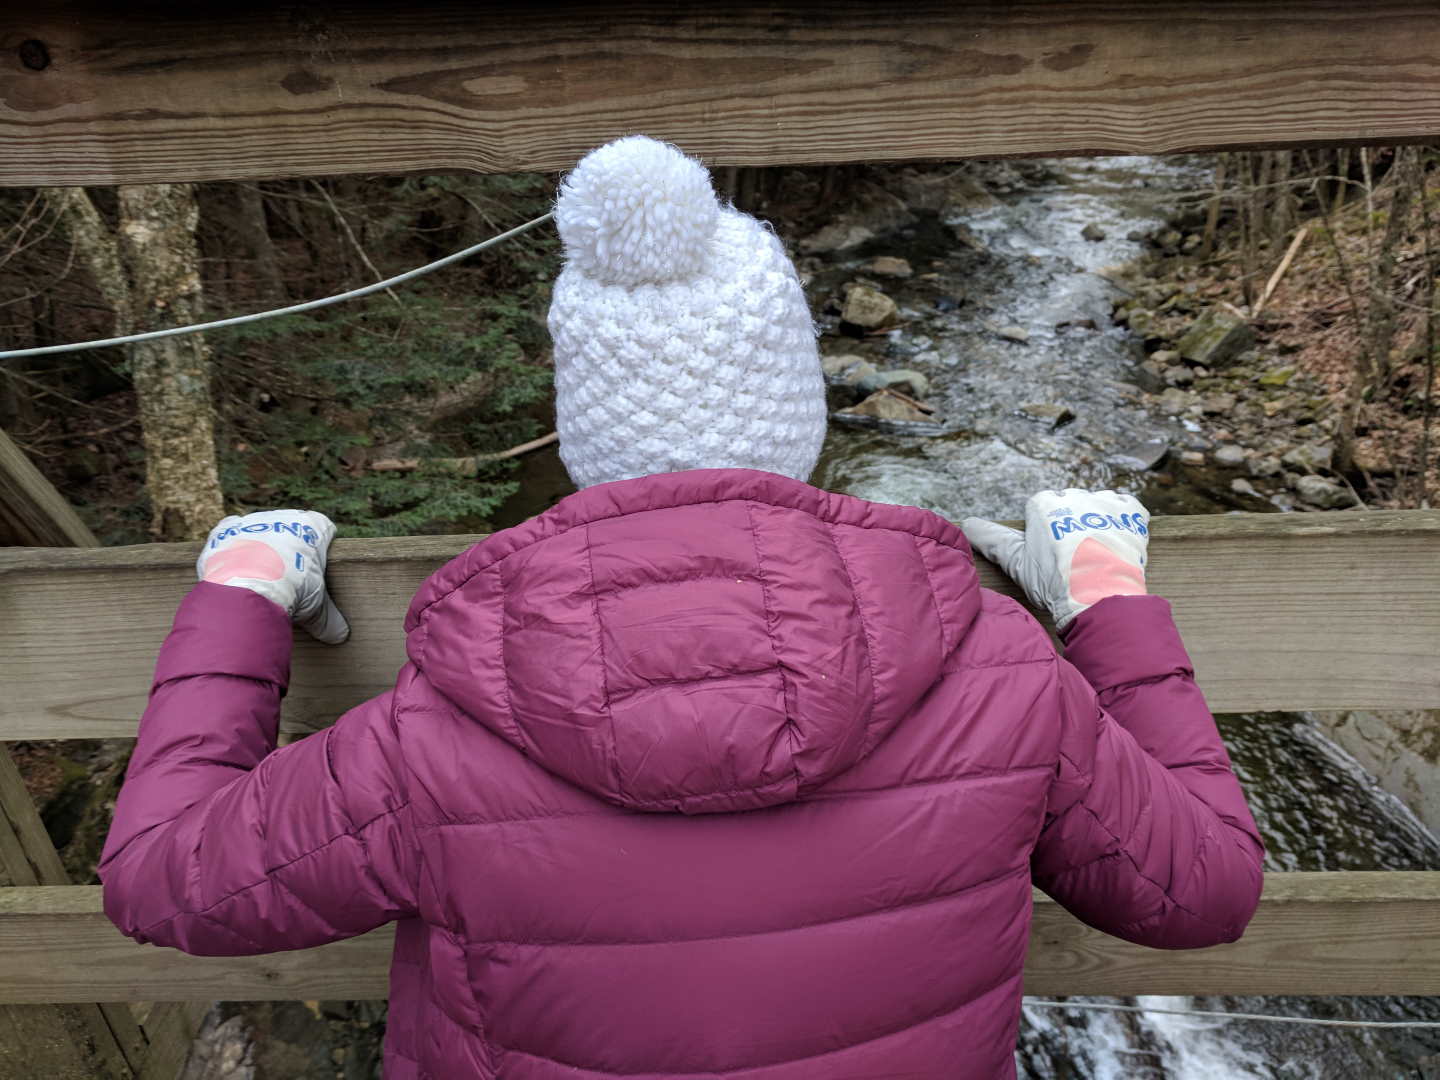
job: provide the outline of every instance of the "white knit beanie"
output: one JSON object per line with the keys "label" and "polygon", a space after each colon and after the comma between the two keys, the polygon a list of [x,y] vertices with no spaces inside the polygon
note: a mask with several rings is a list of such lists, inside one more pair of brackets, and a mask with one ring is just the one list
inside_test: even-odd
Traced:
{"label": "white knit beanie", "polygon": [[718,202],[705,167],[669,144],[634,135],[606,144],[583,158],[560,187],[555,214],[567,261],[555,283],[548,324],[553,338],[560,457],[577,486],[696,468],[749,467],[807,480],[818,457],[826,426],[825,394],[813,322],[794,268],[775,234],[754,218]]}

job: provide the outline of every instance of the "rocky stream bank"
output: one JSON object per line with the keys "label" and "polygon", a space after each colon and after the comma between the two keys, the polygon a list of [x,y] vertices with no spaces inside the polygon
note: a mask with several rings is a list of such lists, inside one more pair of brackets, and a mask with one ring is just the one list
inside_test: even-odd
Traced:
{"label": "rocky stream bank", "polygon": [[[1054,297],[1038,326],[1003,322],[1004,306],[979,298],[980,331],[1016,352],[1064,338],[1128,331],[1129,371],[1098,371],[1125,405],[1152,413],[1165,432],[1111,456],[1121,471],[1149,472],[1140,482],[1157,512],[1213,511],[1216,506],[1258,512],[1344,509],[1361,505],[1353,489],[1335,469],[1336,407],[1321,382],[1296,365],[1294,344],[1267,341],[1237,308],[1217,296],[1200,256],[1204,212],[1181,207],[1124,235],[1138,255],[1127,262],[1076,268],[1091,279]],[[964,272],[992,254],[969,218],[1000,206],[995,193],[1045,174],[1048,166],[983,164],[939,178],[902,169],[891,181],[914,201],[869,199],[796,245],[816,301],[835,422],[911,436],[965,435],[930,393],[944,390],[949,372],[970,364],[925,348],[907,350],[903,329],[936,323],[976,302],[973,277]],[[1050,394],[1039,401],[1009,401],[1009,418],[1052,433],[1070,424],[1093,403]],[[951,238],[963,253],[913,264],[915,241],[937,231]],[[1112,238],[1104,223],[1072,222],[1073,241],[1098,248]],[[1372,446],[1361,443],[1357,465],[1382,475],[1389,467]]]}

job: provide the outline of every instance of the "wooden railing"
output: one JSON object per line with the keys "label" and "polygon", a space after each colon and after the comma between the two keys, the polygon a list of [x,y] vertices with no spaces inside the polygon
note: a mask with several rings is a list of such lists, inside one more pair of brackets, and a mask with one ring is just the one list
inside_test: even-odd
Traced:
{"label": "wooden railing", "polygon": [[[1241,942],[1202,950],[1163,952],[1132,945],[1086,927],[1037,891],[1024,992],[1045,995],[1112,994],[1440,994],[1440,873],[1416,872],[1268,873],[1261,906]],[[392,927],[319,948],[247,958],[188,957],[168,949],[139,945],[121,936],[100,911],[100,887],[4,888],[0,896],[0,1002],[154,1001],[367,999],[387,996]]]}
{"label": "wooden railing", "polygon": [[[1156,518],[1153,524],[1151,585],[1171,600],[1203,686],[1216,711],[1440,706],[1440,512],[1347,512],[1343,513]],[[1269,874],[1260,912],[1240,943],[1191,954],[1141,949],[1089,930],[1048,900],[1038,903],[1026,979],[1031,993],[1440,993],[1440,874],[1418,873]],[[0,549],[0,668],[7,682],[0,703],[0,739],[134,736],[155,657],[178,600],[194,581],[195,544],[102,549]],[[306,952],[247,959],[201,959],[127,941],[103,918],[97,888],[36,888],[0,890],[0,1002],[153,999],[371,997],[385,994],[389,931]],[[408,600],[421,580],[475,537],[336,540],[330,574],[333,591],[354,629],[347,645],[329,649],[300,640],[283,725],[289,733],[313,730],[389,685],[404,660],[401,624]],[[982,562],[985,584],[1013,593],[1013,588]]]}
{"label": "wooden railing", "polygon": [[[1432,0],[1218,0],[1190,5],[1142,0],[1050,0],[692,4],[671,0],[541,1],[431,0],[396,6],[357,0],[304,0],[296,5],[120,6],[88,0],[19,1],[0,10],[0,187],[263,178],[361,172],[558,170],[608,138],[637,131],[672,140],[712,164],[761,165],[1420,141],[1440,137],[1440,23]],[[1214,709],[1440,708],[1440,515],[1417,512],[1157,520],[1151,585],[1170,599]],[[321,949],[253,959],[202,959],[128,942],[103,920],[96,888],[43,884],[64,875],[35,864],[54,855],[12,769],[0,779],[0,860],[20,886],[0,890],[0,1021],[21,1034],[27,1017],[108,1036],[115,1074],[172,1075],[195,1015],[188,1005],[154,1013],[152,1046],[125,1008],[58,1004],[42,1017],[14,1004],[383,996],[390,937],[383,931]],[[1269,874],[1260,912],[1241,943],[1189,954],[1145,951],[1089,931],[1049,902],[1038,902],[1026,986],[1036,993],[1440,993],[1440,873]],[[108,550],[0,549],[0,739],[133,737],[157,647],[193,574],[193,547],[160,545]],[[385,686],[403,660],[400,619],[411,592],[465,537],[337,542],[332,580],[355,636],[338,650],[300,643],[283,726],[309,732]]]}
{"label": "wooden railing", "polygon": [[124,183],[459,169],[491,172],[568,169],[588,148],[638,130],[676,142],[712,164],[750,165],[1084,153],[1156,153],[1213,148],[1420,140],[1440,133],[1440,23],[1431,0],[1215,0],[1193,4],[1150,0],[966,0],[680,3],[669,0],[608,0],[604,3],[441,0],[389,5],[360,0],[308,0],[294,8],[271,5],[118,5],[87,0],[7,3],[0,22],[0,185]]}

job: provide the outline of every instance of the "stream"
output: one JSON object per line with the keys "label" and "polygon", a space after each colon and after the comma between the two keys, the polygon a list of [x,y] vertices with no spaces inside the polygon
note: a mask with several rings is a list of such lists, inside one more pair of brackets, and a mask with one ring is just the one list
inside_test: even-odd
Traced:
{"label": "stream", "polygon": [[[943,435],[924,437],[833,425],[814,483],[875,501],[921,505],[956,521],[968,515],[1021,519],[1027,495],[1043,488],[1109,486],[1135,492],[1156,512],[1224,512],[1202,492],[1177,490],[1148,470],[1162,449],[1204,448],[1195,424],[1149,410],[1133,382],[1141,346],[1109,317],[1116,289],[1098,271],[1141,255],[1141,236],[1156,229],[1182,193],[1209,190],[1211,163],[1205,159],[1110,158],[1026,163],[1017,184],[1011,168],[994,204],[951,220],[922,220],[896,237],[838,254],[808,284],[818,296],[859,275],[875,254],[903,256],[914,265],[915,278],[875,282],[900,304],[902,328],[864,340],[862,350],[878,367],[915,369],[928,376]],[[1072,1012],[1026,1007],[1017,1059],[1020,1076],[1050,1080],[1429,1077],[1440,1076],[1440,1033],[1342,1030],[1152,1014]],[[1301,714],[1219,716],[1219,724],[1268,846],[1267,870],[1440,870],[1440,841]],[[1197,1008],[1363,1019],[1440,1019],[1440,1002],[1425,998],[1148,998],[1128,1002],[1160,1008]],[[1027,404],[1063,406],[1074,418],[1055,426],[1021,411]],[[1104,239],[1082,237],[1086,225],[1096,226]],[[826,338],[825,352],[847,351]]]}

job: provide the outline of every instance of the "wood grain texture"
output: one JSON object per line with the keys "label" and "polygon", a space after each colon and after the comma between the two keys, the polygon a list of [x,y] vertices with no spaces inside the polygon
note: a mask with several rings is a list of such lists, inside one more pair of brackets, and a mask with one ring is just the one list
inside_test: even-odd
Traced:
{"label": "wood grain texture", "polygon": [[401,6],[372,0],[309,0],[287,5],[116,5],[95,0],[24,0],[0,11],[0,185],[102,184],[461,169],[487,172],[567,169],[590,147],[637,130],[674,141],[713,164],[747,165],[1047,154],[1156,153],[1201,149],[1424,140],[1440,135],[1440,25],[1432,0],[1212,0],[1199,4],[1054,0],[878,4],[870,0],[709,3],[686,0],[502,3],[497,0],[426,0]]}
{"label": "wood grain texture", "polygon": [[0,746],[0,839],[0,884],[27,885],[65,885],[70,880],[59,855],[29,794],[23,779],[6,746]]}
{"label": "wood grain texture", "polygon": [[[1215,711],[1440,707],[1440,513],[1436,512],[1402,512],[1164,517],[1154,519],[1149,578],[1152,591],[1169,599],[1195,664],[1198,681]],[[0,739],[132,737],[144,707],[154,660],[178,603],[194,581],[194,543],[99,549],[0,549],[0,665],[6,688],[0,699]],[[341,712],[389,688],[404,659],[402,620],[411,596],[430,573],[479,537],[447,536],[385,539],[338,539],[333,547],[330,579],[334,595],[353,626],[349,643],[328,649],[300,636],[284,716],[286,731],[308,731],[332,722]],[[982,582],[1014,596],[1014,587],[982,560]]]}
{"label": "wood grain texture", "polygon": [[[145,1039],[128,1006],[122,1003],[0,1004],[0,1080],[45,1076],[57,1080],[129,1079],[145,1053]],[[0,542],[97,545],[96,539],[65,500],[4,431],[0,429]],[[0,886],[66,885],[70,879],[7,747],[0,746]]]}
{"label": "wood grain texture", "polygon": [[74,510],[5,432],[0,429],[0,544],[96,546],[98,541]]}
{"label": "wood grain texture", "polygon": [[140,1066],[136,1071],[136,1080],[178,1080],[190,1051],[191,1045],[210,1006],[209,999],[192,1002],[161,1002],[147,1008],[143,1023],[146,1046]]}
{"label": "wood grain texture", "polygon": [[[1244,939],[1234,944],[1200,951],[1157,951],[1130,945],[1081,925],[1056,904],[1037,893],[1025,987],[1029,994],[1432,994],[1440,992],[1440,872],[1267,874],[1264,900]],[[119,934],[101,913],[99,887],[0,889],[0,1002],[73,1002],[96,996],[113,999],[196,1000],[364,999],[385,997],[393,932],[388,927],[348,941],[316,949],[251,958],[202,958],[132,942]]]}

